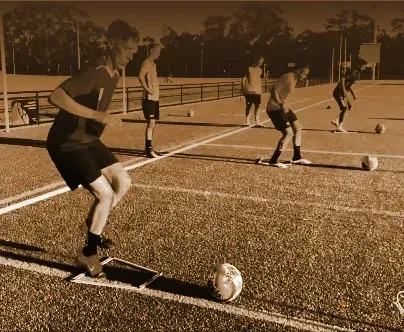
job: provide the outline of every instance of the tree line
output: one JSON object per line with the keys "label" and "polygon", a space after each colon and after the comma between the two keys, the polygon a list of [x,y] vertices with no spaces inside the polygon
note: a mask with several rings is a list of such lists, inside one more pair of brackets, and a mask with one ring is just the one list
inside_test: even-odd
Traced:
{"label": "tree line", "polygon": [[[347,60],[352,59],[352,66],[358,66],[361,60],[359,52],[360,44],[373,42],[374,23],[373,18],[353,10],[343,10],[334,18],[325,18],[324,31],[316,32],[308,29],[294,36],[292,26],[282,17],[283,13],[280,7],[267,2],[252,2],[240,6],[232,16],[215,15],[207,18],[202,24],[202,31],[198,34],[185,33],[178,34],[171,26],[164,24],[161,28],[161,39],[157,41],[148,36],[142,39],[138,51],[126,69],[126,76],[136,76],[148,51],[148,43],[159,42],[163,46],[160,57],[157,61],[159,76],[196,77],[240,77],[255,55],[265,56],[266,69],[271,77],[277,77],[288,70],[288,64],[303,61],[309,62],[312,66],[311,76],[329,77],[332,53],[334,48],[336,62],[339,58],[340,37],[347,38]],[[4,29],[7,73],[21,74],[72,75],[78,70],[77,44],[77,22],[79,27],[80,53],[80,63],[84,64],[105,49],[105,29],[95,24],[89,14],[76,8],[75,6],[57,2],[19,2],[13,11],[7,12],[4,16]],[[398,78],[404,76],[404,65],[402,61],[404,50],[404,17],[391,20],[392,29],[395,35],[391,36],[383,29],[377,31],[378,42],[382,43],[380,77]]]}

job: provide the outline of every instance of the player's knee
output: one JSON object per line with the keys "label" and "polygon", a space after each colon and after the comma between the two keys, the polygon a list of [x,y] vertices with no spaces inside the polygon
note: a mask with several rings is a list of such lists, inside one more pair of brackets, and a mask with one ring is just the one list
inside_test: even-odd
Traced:
{"label": "player's knee", "polygon": [[129,189],[131,186],[132,182],[130,177],[128,173],[124,172],[120,177],[119,175],[118,181],[120,190],[122,193],[126,193]]}
{"label": "player's knee", "polygon": [[110,185],[106,185],[101,188],[98,191],[95,195],[98,200],[101,204],[112,204],[114,197],[115,194],[114,191]]}
{"label": "player's knee", "polygon": [[292,139],[293,135],[293,131],[291,127],[286,128],[283,132],[283,138],[284,140],[288,140]]}

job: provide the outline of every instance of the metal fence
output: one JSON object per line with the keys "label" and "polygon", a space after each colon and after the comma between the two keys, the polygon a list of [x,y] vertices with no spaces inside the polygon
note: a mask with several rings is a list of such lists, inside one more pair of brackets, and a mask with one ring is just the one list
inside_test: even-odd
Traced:
{"label": "metal fence", "polygon": [[[160,107],[172,106],[238,97],[242,95],[241,88],[241,80],[230,82],[204,83],[194,84],[160,85]],[[15,127],[33,125],[37,125],[52,122],[57,114],[58,109],[49,103],[48,99],[53,90],[43,90],[41,91],[32,91],[12,92],[8,93],[9,119],[9,127]],[[141,111],[142,87],[126,87],[126,97],[127,113]],[[123,113],[123,93],[122,88],[117,88],[113,96],[109,112],[113,114]],[[311,78],[297,82],[296,88],[326,84],[330,83],[328,79],[318,78]],[[4,98],[0,94],[0,129],[5,129],[4,102]],[[268,92],[275,80],[271,79],[262,81],[263,93]]]}

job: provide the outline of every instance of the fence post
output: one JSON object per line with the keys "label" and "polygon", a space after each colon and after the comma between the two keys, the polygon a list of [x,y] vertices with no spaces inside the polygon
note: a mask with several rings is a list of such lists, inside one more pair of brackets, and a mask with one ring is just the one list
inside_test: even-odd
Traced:
{"label": "fence post", "polygon": [[38,92],[35,93],[36,97],[36,105],[37,115],[37,119],[38,127],[40,123],[40,119],[39,104],[39,99]]}
{"label": "fence post", "polygon": [[203,83],[201,83],[201,103],[203,100]]}
{"label": "fence post", "polygon": [[232,92],[232,98],[234,98],[234,82],[231,82]]}
{"label": "fence post", "polygon": [[219,81],[217,86],[218,90],[217,88],[218,98],[217,98],[219,101],[220,97],[220,83]]}
{"label": "fence post", "polygon": [[126,87],[126,105],[128,113],[130,111],[129,102],[129,87]]}
{"label": "fence post", "polygon": [[182,106],[183,102],[183,86],[181,83],[180,88],[180,103]]}

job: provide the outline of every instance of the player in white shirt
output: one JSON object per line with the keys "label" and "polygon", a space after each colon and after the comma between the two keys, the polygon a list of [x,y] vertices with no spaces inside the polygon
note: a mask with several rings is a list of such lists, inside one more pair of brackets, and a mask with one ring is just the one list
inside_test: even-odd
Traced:
{"label": "player in white shirt", "polygon": [[142,97],[142,110],[147,123],[145,135],[145,144],[146,156],[149,158],[155,158],[162,155],[162,154],[153,150],[152,143],[153,135],[157,119],[158,121],[160,115],[159,108],[159,85],[155,60],[159,58],[161,50],[161,46],[157,44],[152,44],[148,58],[142,63],[138,78],[143,88]]}
{"label": "player in white shirt", "polygon": [[252,66],[248,67],[248,71],[242,81],[242,91],[245,97],[246,103],[246,125],[250,125],[250,110],[253,104],[255,108],[255,117],[256,125],[263,126],[259,119],[259,107],[261,103],[262,87],[261,77],[263,73],[262,66],[264,59],[262,56],[257,56]]}
{"label": "player in white shirt", "polygon": [[295,164],[310,164],[311,162],[301,157],[300,149],[302,137],[302,127],[293,111],[288,105],[291,96],[295,90],[297,81],[306,78],[310,71],[310,67],[307,63],[297,67],[296,67],[294,71],[283,75],[274,83],[266,110],[268,115],[275,127],[275,129],[281,132],[282,136],[278,142],[277,147],[269,161],[270,164],[282,167],[285,165],[279,162],[279,158],[282,152],[286,147],[289,142],[293,139],[294,152],[293,157],[290,163]]}

